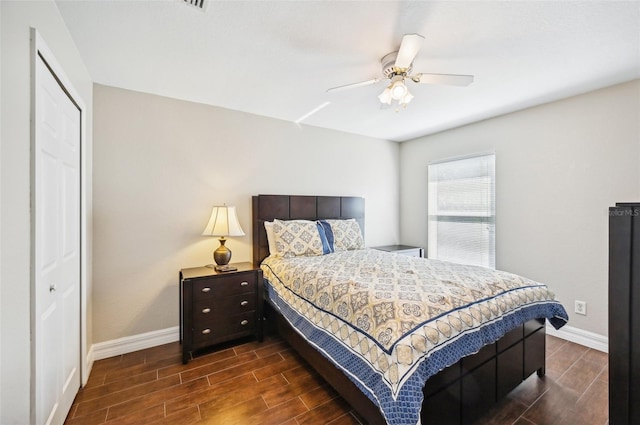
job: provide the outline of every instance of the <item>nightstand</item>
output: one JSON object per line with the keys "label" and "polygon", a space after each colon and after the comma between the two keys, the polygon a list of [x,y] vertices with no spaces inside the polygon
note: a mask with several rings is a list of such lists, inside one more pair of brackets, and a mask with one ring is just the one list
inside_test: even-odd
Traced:
{"label": "nightstand", "polygon": [[424,252],[423,248],[405,245],[387,245],[389,246],[372,247],[375,249],[383,251],[391,252],[403,255],[411,256],[416,257],[424,257]]}
{"label": "nightstand", "polygon": [[188,363],[189,353],[197,349],[251,335],[262,341],[262,323],[263,285],[262,271],[249,263],[234,263],[238,271],[218,272],[214,268],[204,267],[188,268],[180,270],[180,338],[182,345],[183,363]]}

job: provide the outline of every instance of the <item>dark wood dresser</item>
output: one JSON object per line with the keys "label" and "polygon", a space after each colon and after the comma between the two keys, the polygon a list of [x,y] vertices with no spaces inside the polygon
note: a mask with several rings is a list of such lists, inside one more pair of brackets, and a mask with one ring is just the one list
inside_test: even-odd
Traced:
{"label": "dark wood dresser", "polygon": [[613,425],[640,424],[640,203],[619,203],[609,209],[609,423]]}
{"label": "dark wood dresser", "polygon": [[192,351],[212,345],[246,336],[255,335],[258,340],[262,341],[262,322],[263,286],[262,271],[249,263],[234,263],[238,271],[218,272],[208,267],[202,267],[182,269],[179,274],[180,286],[180,338],[182,345],[183,363],[187,363]]}

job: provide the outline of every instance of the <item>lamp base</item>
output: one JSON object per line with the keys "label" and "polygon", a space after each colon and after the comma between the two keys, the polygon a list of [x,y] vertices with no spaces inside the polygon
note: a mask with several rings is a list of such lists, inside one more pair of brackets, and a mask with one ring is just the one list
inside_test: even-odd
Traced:
{"label": "lamp base", "polygon": [[220,245],[213,253],[214,262],[218,265],[223,266],[227,265],[230,261],[232,255],[231,251],[225,245],[226,240],[223,236],[219,239]]}
{"label": "lamp base", "polygon": [[216,264],[209,264],[205,267],[215,268],[214,269],[219,272],[226,272],[237,271],[237,267],[232,266],[228,265],[231,258],[231,252],[225,245],[226,240],[223,236],[219,239],[220,245],[213,253],[213,257]]}

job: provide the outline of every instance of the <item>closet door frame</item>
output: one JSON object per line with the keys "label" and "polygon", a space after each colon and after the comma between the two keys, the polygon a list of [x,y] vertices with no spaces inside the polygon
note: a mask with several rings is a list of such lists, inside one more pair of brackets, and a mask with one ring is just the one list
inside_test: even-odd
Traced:
{"label": "closet door frame", "polygon": [[[87,146],[87,111],[86,104],[74,86],[61,65],[36,28],[31,28],[30,34],[31,42],[31,99],[30,103],[31,123],[30,133],[32,150],[31,155],[31,181],[32,203],[35,191],[34,170],[34,157],[33,146],[35,146],[36,127],[35,115],[36,111],[36,67],[39,55],[43,59],[80,111],[80,219],[80,317],[80,381],[82,386],[86,385],[93,362],[92,356],[88,349],[87,320],[88,250],[88,222],[89,206],[88,202],[89,184],[89,174],[87,170],[90,163]],[[32,210],[31,215],[31,274],[30,278],[31,292],[31,331],[33,336],[35,330],[35,280],[33,271],[35,266],[34,215]],[[31,349],[31,409],[32,421],[35,420],[35,355],[36,351],[35,344],[36,338],[32,338]]]}

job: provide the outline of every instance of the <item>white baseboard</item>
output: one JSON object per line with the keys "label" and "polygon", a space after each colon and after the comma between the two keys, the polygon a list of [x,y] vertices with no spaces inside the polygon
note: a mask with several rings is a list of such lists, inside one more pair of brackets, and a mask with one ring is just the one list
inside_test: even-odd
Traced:
{"label": "white baseboard", "polygon": [[553,336],[566,340],[603,352],[608,353],[608,337],[588,331],[566,325],[560,329],[557,330],[547,323],[546,328],[547,334]]}
{"label": "white baseboard", "polygon": [[[93,344],[87,356],[87,366],[90,371],[94,361],[103,359],[173,342],[179,341],[179,326],[169,328]],[[608,337],[570,326],[565,326],[557,330],[547,323],[546,330],[547,334],[585,346],[603,352],[608,352]]]}
{"label": "white baseboard", "polygon": [[177,341],[179,340],[179,326],[169,328],[150,332],[121,338],[104,342],[93,344],[90,350],[94,356],[92,360],[99,360],[140,350]]}

